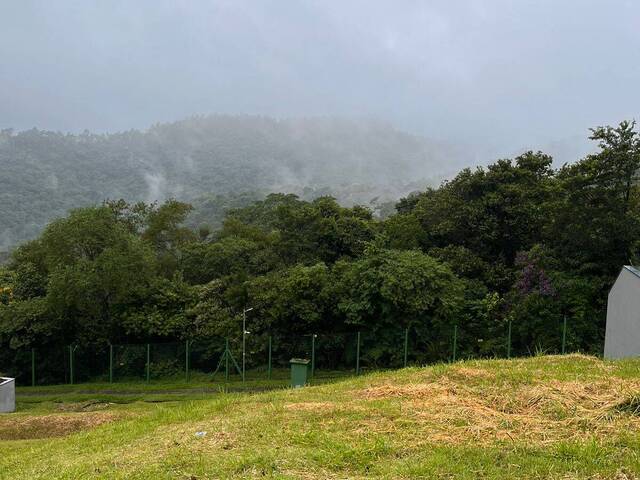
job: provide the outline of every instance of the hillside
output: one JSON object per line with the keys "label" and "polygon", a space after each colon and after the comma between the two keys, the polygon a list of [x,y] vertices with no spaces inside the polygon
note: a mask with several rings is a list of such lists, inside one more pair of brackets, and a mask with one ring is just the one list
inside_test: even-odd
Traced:
{"label": "hillside", "polygon": [[251,116],[211,116],[192,118],[169,124],[155,125],[147,130],[100,135],[87,132],[77,135],[34,130],[17,133],[5,129],[0,134],[0,249],[37,235],[48,221],[65,214],[71,208],[97,203],[107,199],[123,198],[129,201],[154,201],[173,197],[186,201],[207,202],[198,197],[244,193],[282,191],[303,194],[335,194],[347,204],[366,203],[375,198],[395,199],[411,190],[425,187],[428,180],[456,170],[455,155],[450,148],[396,130],[388,125],[374,122],[326,118],[283,120]]}
{"label": "hillside", "polygon": [[[609,362],[581,355],[569,355],[510,360],[470,361],[375,374],[298,390],[279,390],[256,394],[192,394],[188,397],[150,395],[151,403],[137,401],[127,404],[110,403],[105,392],[101,402],[72,403],[59,394],[54,402],[37,403],[31,387],[19,390],[19,413],[0,418],[0,478],[59,478],[197,479],[212,478],[394,478],[533,479],[550,478],[635,479],[640,473],[640,418],[638,414],[638,360]],[[198,439],[195,432],[208,432]]]}

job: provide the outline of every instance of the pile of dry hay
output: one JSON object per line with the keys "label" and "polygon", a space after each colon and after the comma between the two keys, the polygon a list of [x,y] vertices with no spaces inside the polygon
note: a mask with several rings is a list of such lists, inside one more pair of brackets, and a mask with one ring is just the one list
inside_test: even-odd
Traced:
{"label": "pile of dry hay", "polygon": [[[493,373],[485,370],[462,367],[453,368],[438,379],[402,385],[384,384],[373,386],[356,393],[365,401],[388,399],[399,401],[403,419],[411,421],[432,441],[456,444],[465,442],[482,443],[493,443],[497,441],[522,441],[540,444],[555,442],[559,440],[598,437],[625,430],[637,430],[640,426],[640,382],[612,377],[596,381],[542,381],[538,383],[492,382]],[[371,422],[367,427],[389,429],[388,422]],[[469,382],[475,377],[482,377],[482,382]]]}

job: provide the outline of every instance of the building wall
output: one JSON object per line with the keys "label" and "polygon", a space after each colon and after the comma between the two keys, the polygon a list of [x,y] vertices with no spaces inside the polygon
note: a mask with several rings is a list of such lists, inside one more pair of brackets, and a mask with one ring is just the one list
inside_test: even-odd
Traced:
{"label": "building wall", "polygon": [[608,298],[604,356],[610,359],[640,356],[640,277],[623,267],[609,294]]}
{"label": "building wall", "polygon": [[0,413],[9,413],[15,411],[15,380],[7,378],[0,377]]}

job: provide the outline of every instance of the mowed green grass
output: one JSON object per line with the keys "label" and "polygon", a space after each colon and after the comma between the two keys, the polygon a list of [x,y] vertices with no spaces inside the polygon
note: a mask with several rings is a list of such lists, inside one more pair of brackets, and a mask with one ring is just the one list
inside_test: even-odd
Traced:
{"label": "mowed green grass", "polygon": [[[260,393],[193,391],[180,393],[142,392],[133,399],[114,393],[87,392],[77,385],[65,393],[61,386],[30,396],[21,388],[18,413],[0,417],[0,438],[23,437],[30,439],[0,440],[0,479],[89,479],[96,478],[151,479],[266,478],[408,478],[564,478],[623,479],[640,478],[640,361],[607,362],[588,356],[570,355],[508,360],[469,361],[365,375],[295,390],[281,388]],[[64,436],[43,439],[50,433]],[[208,432],[200,439],[195,432]]]}
{"label": "mowed green grass", "polygon": [[[225,381],[224,374],[212,375],[194,371],[187,382],[182,375],[166,379],[153,379],[148,383],[140,379],[126,381],[81,383],[72,385],[66,384],[30,387],[22,386],[17,387],[18,406],[20,411],[37,409],[47,411],[52,407],[65,408],[63,404],[70,404],[77,407],[84,403],[98,402],[123,404],[138,401],[154,403],[202,399],[210,399],[214,394],[229,393],[257,392],[288,388],[290,384],[290,370],[281,368],[274,369],[270,379],[265,371],[247,371],[246,382],[243,382],[240,375],[232,375]],[[353,371],[342,371],[321,370],[316,372],[312,384],[319,385],[342,378],[347,378],[353,376]]]}

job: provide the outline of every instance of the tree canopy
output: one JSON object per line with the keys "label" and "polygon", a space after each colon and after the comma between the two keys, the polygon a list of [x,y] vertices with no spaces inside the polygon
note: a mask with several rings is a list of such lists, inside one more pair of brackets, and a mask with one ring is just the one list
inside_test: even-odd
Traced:
{"label": "tree canopy", "polygon": [[429,354],[436,358],[448,347],[434,338],[455,326],[479,341],[461,346],[467,353],[490,354],[497,350],[507,322],[513,325],[515,349],[532,349],[537,341],[552,346],[559,341],[554,329],[565,316],[572,318],[571,345],[586,351],[600,351],[604,328],[606,294],[622,264],[635,262],[639,255],[640,215],[637,175],[640,164],[640,141],[634,122],[623,122],[616,127],[598,127],[591,132],[599,151],[574,163],[554,170],[551,157],[540,152],[527,152],[513,159],[501,159],[485,168],[466,169],[437,188],[417,192],[398,201],[395,214],[380,220],[367,207],[343,207],[331,196],[308,201],[291,194],[271,194],[244,207],[229,207],[218,229],[202,231],[185,226],[191,205],[171,199],[161,204],[130,203],[120,200],[75,210],[48,225],[39,237],[18,247],[0,273],[0,354],[6,361],[15,349],[46,344],[103,344],[107,342],[238,336],[238,317],[247,305],[253,306],[252,327],[256,335],[352,332],[364,329],[384,339],[392,329],[410,328],[431,341]]}

